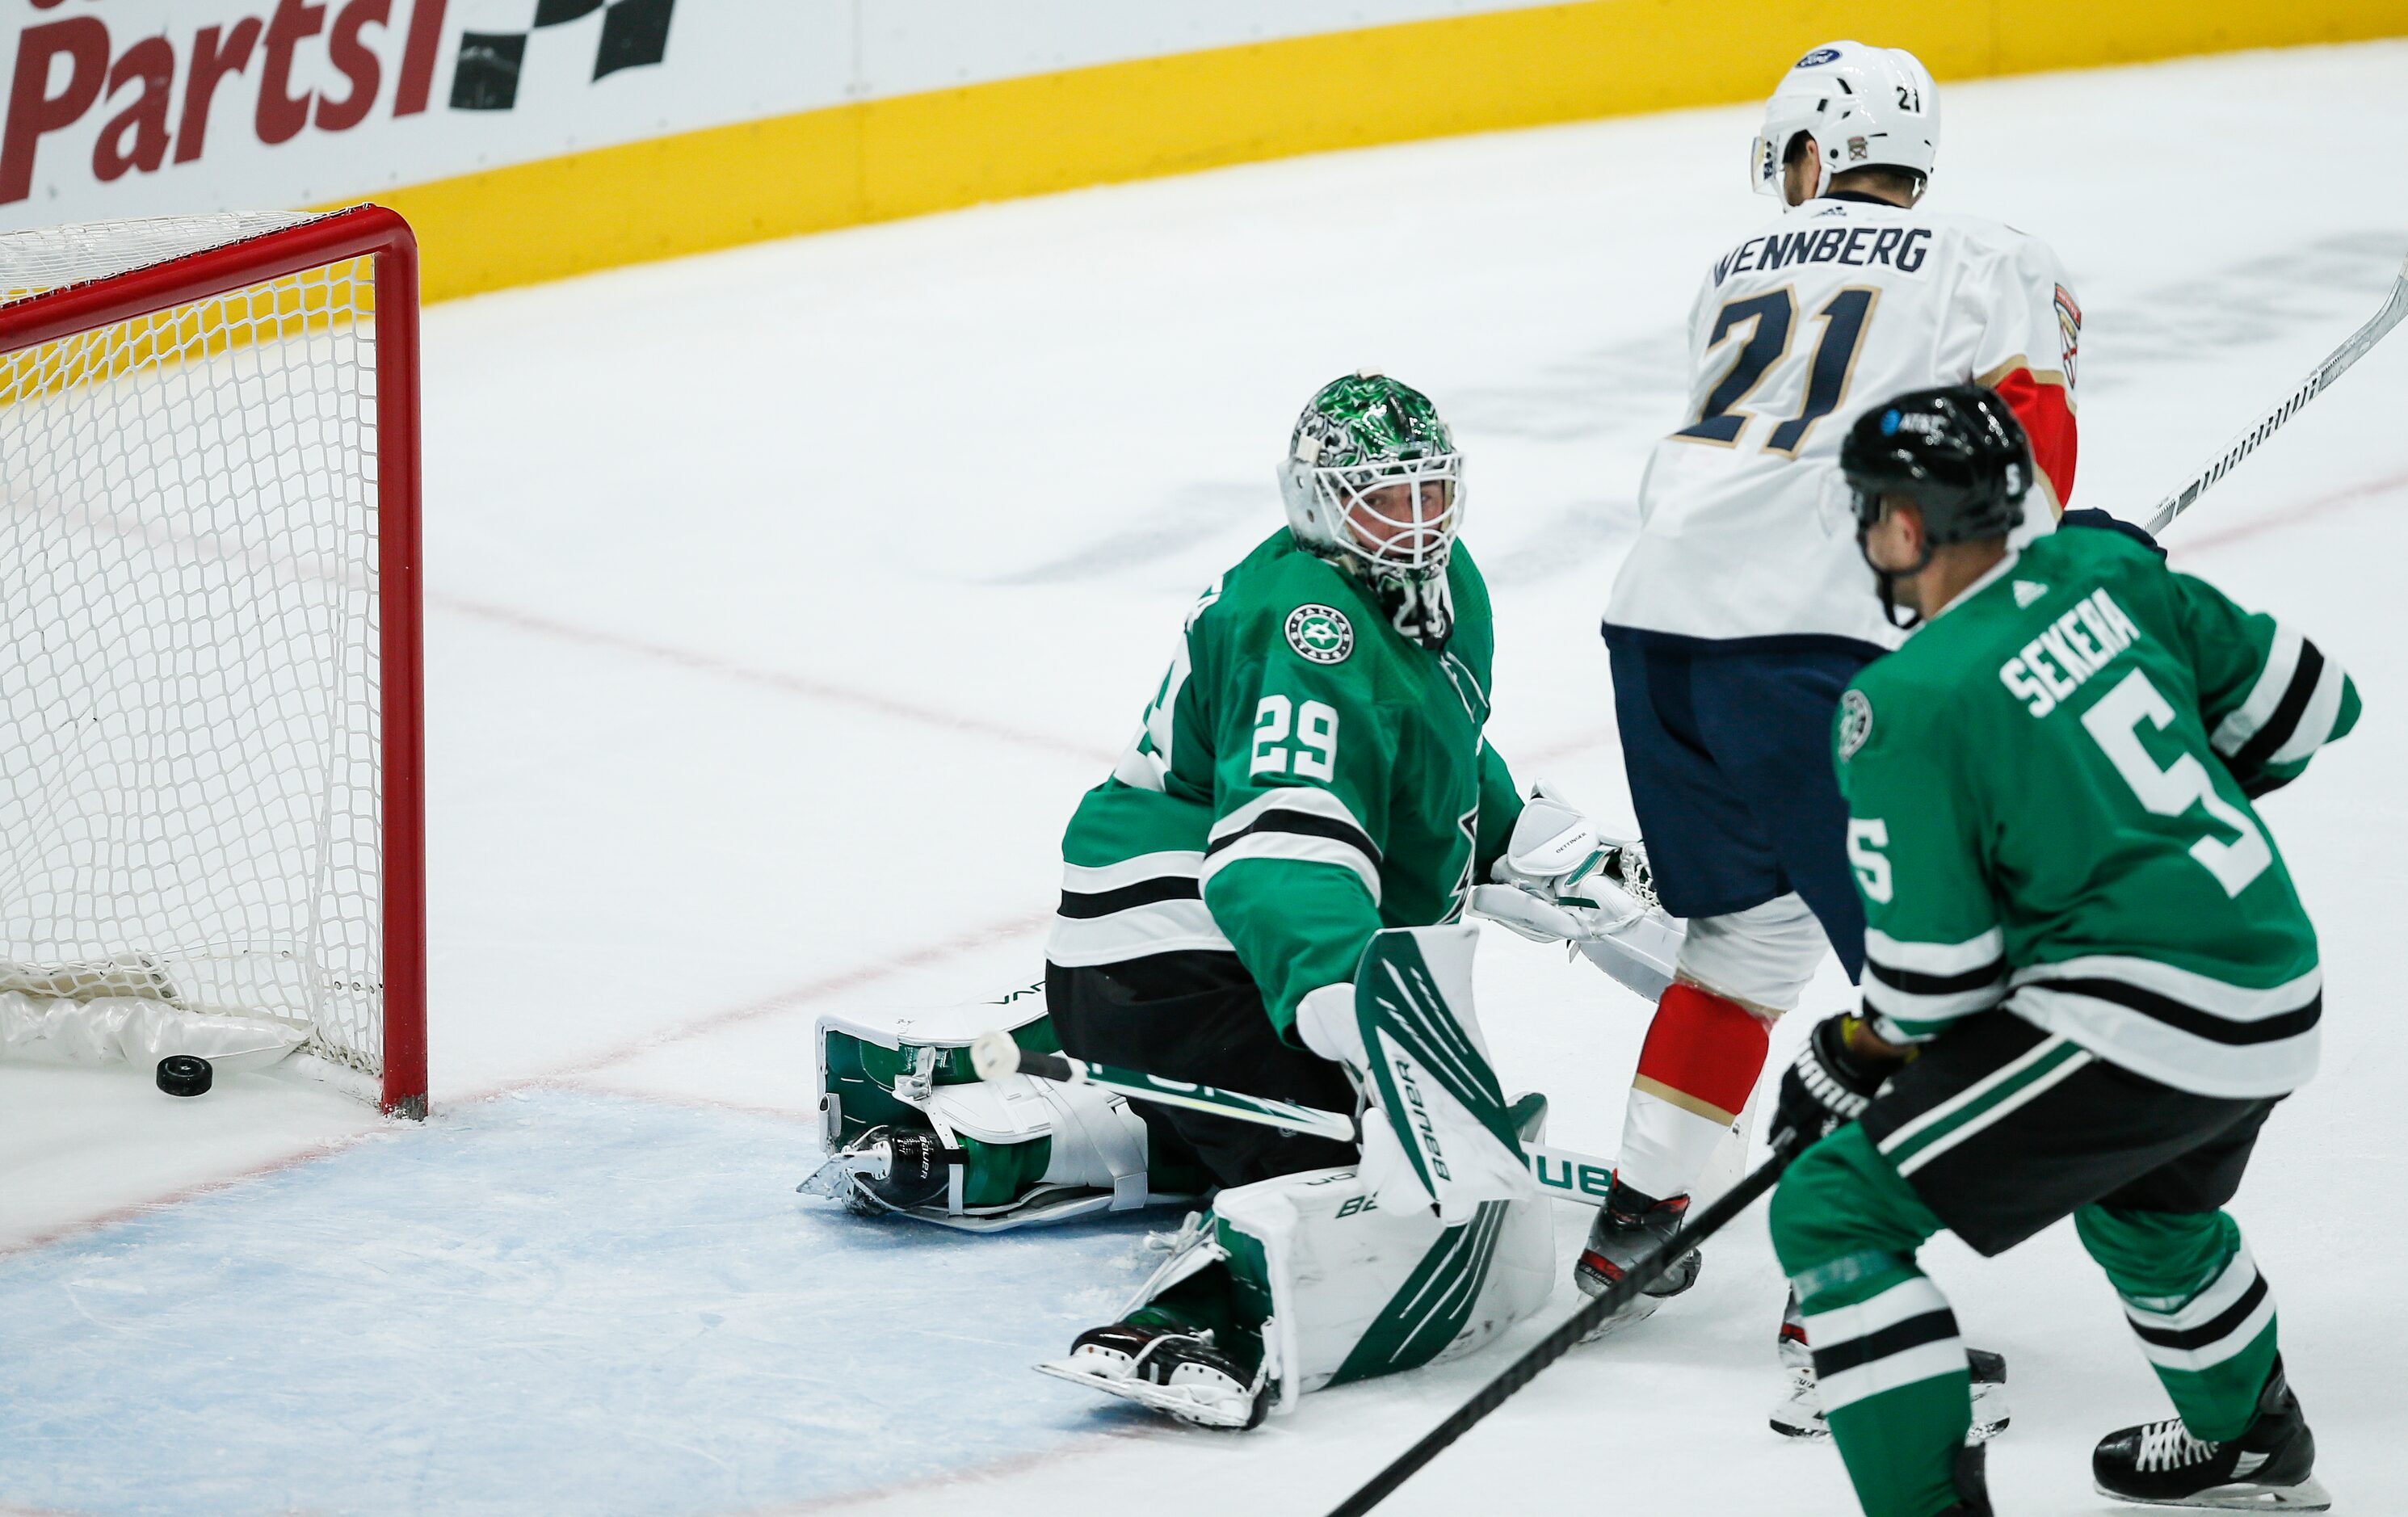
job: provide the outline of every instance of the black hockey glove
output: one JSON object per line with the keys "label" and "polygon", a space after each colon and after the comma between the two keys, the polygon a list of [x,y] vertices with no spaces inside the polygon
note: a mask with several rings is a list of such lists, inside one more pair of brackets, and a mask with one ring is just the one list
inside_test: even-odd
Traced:
{"label": "black hockey glove", "polygon": [[2147,548],[2163,561],[2168,552],[2146,529],[2140,524],[2124,521],[2098,508],[2065,510],[2057,522],[2060,528],[2071,527],[2112,531],[2127,537]]}
{"label": "black hockey glove", "polygon": [[1812,1143],[1860,1115],[1886,1080],[1913,1057],[1912,1049],[1898,1057],[1886,1057],[1852,1047],[1851,1029],[1864,1026],[1857,1014],[1842,1012],[1828,1017],[1814,1027],[1782,1081],[1773,1126],[1773,1142]]}

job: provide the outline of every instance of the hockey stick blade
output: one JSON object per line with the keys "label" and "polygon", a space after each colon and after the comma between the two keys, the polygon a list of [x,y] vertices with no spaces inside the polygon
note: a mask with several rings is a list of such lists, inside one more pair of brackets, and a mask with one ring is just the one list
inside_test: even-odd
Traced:
{"label": "hockey stick blade", "polygon": [[2286,398],[2241,436],[2188,483],[2161,501],[2145,525],[2152,536],[2161,531],[2344,373],[2408,316],[2408,262],[2404,262],[2384,305],[2377,314],[2329,355]]}
{"label": "hockey stick blade", "polygon": [[1650,1284],[1672,1264],[1725,1226],[1774,1184],[1803,1145],[1786,1132],[1776,1139],[1770,1157],[1652,1252],[1638,1260],[1620,1281],[1603,1295],[1590,1299],[1445,1420],[1330,1511],[1330,1517],[1364,1517],[1440,1453],[1491,1413]]}

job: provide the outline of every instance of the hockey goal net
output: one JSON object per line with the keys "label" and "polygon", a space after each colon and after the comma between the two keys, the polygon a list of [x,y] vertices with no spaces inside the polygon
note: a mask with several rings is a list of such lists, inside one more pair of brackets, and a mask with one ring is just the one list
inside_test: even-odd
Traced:
{"label": "hockey goal net", "polygon": [[391,211],[367,206],[325,216],[227,214],[0,233],[0,558],[8,575],[0,621],[0,987],[64,997],[132,995],[306,1027],[303,1053],[402,1114],[423,1115],[425,1077],[415,246],[407,225]]}

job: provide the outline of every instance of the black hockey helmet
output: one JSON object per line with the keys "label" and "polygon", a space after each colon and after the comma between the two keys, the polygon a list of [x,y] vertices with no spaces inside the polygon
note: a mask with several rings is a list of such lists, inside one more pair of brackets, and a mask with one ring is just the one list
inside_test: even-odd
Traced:
{"label": "black hockey helmet", "polygon": [[2034,470],[2027,436],[2009,407],[1994,391],[1979,385],[1958,384],[1901,394],[1862,414],[1842,441],[1839,464],[1853,494],[1859,537],[1878,522],[1884,495],[1903,494],[1918,506],[1928,544],[1933,547],[2002,537],[2018,525]]}

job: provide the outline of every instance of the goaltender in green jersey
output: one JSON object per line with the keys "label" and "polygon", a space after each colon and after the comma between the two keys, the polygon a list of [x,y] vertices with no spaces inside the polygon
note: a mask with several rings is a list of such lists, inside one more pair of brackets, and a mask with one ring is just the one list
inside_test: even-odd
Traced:
{"label": "goaltender in green jersey", "polygon": [[1990,391],[1963,386],[1902,394],[1859,419],[1842,451],[1866,556],[1894,599],[1925,618],[1904,648],[1866,667],[1842,696],[1834,756],[1849,806],[1848,850],[1868,920],[1863,1010],[1818,1025],[1784,1081],[1776,1130],[1809,1135],[1844,1122],[1789,1167],[1772,1204],[1773,1242],[1801,1302],[1830,1430],[1871,1517],[1990,1512],[1969,1423],[1967,1356],[1946,1300],[1914,1263],[1920,1243],[1943,1227],[1993,1256],[2067,1215],[2107,1277],[2178,1415],[2108,1435],[2092,1459],[2097,1489],[2128,1502],[2260,1510],[2324,1510],[2312,1435],[2283,1371],[2272,1296],[2225,1204],[2235,1194],[2261,1123],[2315,1068],[2322,993],[2315,937],[2254,798],[2289,780],[2358,719],[2359,699],[2345,674],[2295,630],[2168,567],[2143,534],[2064,530],[2014,552],[2006,542],[2033,466],[2014,417]]}
{"label": "goaltender in green jersey", "polygon": [[1464,509],[1461,453],[1426,395],[1369,372],[1325,385],[1295,425],[1280,475],[1288,522],[1213,582],[1187,612],[1170,664],[1112,773],[1082,798],[1065,834],[1063,894],[1048,945],[1042,1023],[1022,1016],[1017,1039],[1103,1065],[1342,1112],[1367,1100],[1358,1146],[1018,1076],[977,1088],[959,1083],[961,1036],[823,1024],[823,1096],[840,1152],[810,1184],[856,1204],[957,1225],[993,1226],[1079,1209],[1211,1195],[1119,1318],[1082,1334],[1045,1372],[1199,1424],[1246,1427],[1317,1387],[1415,1367],[1487,1342],[1545,1301],[1557,1269],[1547,1202],[1524,1164],[1545,1103],[1505,1100],[1471,1009],[1471,906],[1526,936],[1570,938],[1598,952],[1633,934],[1661,960],[1670,924],[1615,881],[1636,854],[1542,787],[1526,802],[1487,737],[1493,639],[1488,592],[1457,535]]}

